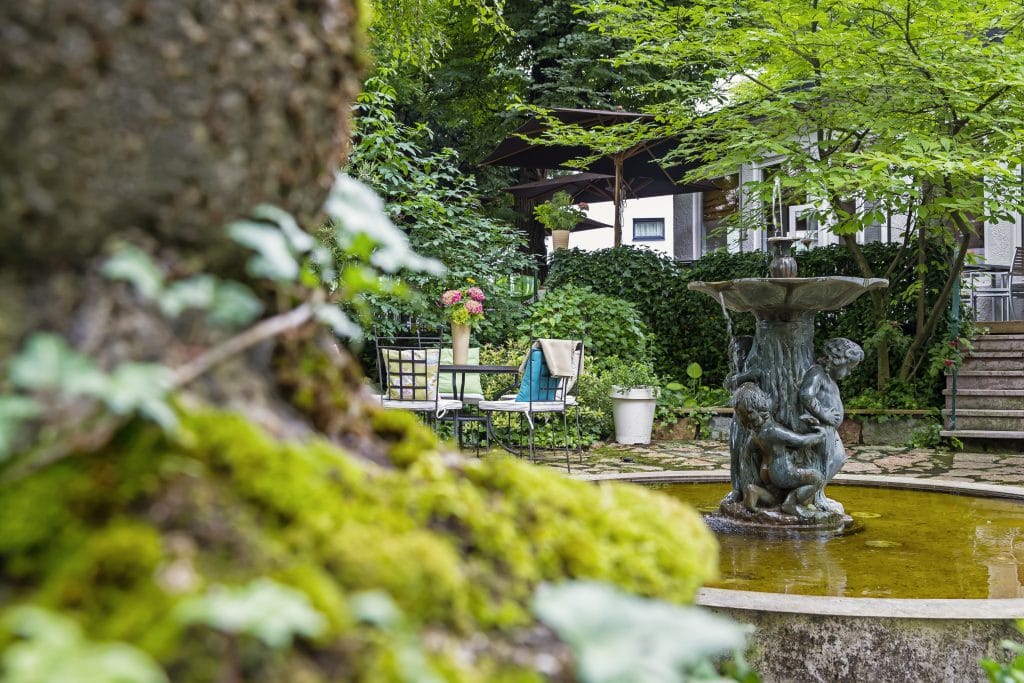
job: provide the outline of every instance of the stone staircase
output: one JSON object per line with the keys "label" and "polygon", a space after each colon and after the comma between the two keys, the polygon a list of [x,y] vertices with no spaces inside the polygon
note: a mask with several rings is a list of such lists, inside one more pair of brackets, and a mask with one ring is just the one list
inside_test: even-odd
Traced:
{"label": "stone staircase", "polygon": [[951,424],[953,403],[952,376],[947,376],[947,387],[944,391],[946,399],[943,415],[947,429],[941,432],[942,436],[1007,446],[1024,444],[1024,333],[991,333],[972,339],[973,351],[965,358],[957,376],[955,430]]}

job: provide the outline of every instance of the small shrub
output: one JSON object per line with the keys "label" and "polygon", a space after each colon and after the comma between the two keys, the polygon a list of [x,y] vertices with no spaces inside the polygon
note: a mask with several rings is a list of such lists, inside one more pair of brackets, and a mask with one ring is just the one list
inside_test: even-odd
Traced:
{"label": "small shrub", "polygon": [[645,361],[651,359],[648,344],[648,329],[636,307],[625,301],[609,296],[596,293],[588,287],[565,286],[551,292],[531,306],[529,317],[520,328],[520,333],[538,338],[583,339],[588,359],[608,357],[617,357],[623,360]]}

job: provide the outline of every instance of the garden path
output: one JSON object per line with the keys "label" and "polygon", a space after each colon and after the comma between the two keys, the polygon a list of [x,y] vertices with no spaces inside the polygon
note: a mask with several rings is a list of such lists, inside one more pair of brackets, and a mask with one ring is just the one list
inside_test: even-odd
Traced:
{"label": "garden path", "polygon": [[[1024,454],[1013,454],[957,452],[900,446],[860,446],[847,449],[848,459],[840,473],[850,475],[879,475],[940,478],[945,480],[1023,486],[1024,482]],[[729,465],[728,443],[721,441],[663,441],[641,446],[606,445],[592,448],[584,452],[582,464],[572,462],[572,476],[582,478],[621,473],[727,470]],[[564,471],[565,460],[550,460],[543,464]]]}

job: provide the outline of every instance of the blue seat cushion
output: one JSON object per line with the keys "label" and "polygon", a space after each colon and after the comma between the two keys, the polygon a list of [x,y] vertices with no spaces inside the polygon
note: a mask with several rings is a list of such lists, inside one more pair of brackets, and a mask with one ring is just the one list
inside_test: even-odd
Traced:
{"label": "blue seat cushion", "polygon": [[552,401],[556,400],[556,394],[559,380],[551,375],[545,361],[541,348],[531,349],[520,388],[515,400],[519,402],[527,402]]}

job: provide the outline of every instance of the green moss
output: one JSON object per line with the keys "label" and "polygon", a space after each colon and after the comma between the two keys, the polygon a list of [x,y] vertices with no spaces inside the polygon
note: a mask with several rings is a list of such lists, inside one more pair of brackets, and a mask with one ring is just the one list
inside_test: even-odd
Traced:
{"label": "green moss", "polygon": [[[280,444],[237,415],[211,412],[184,415],[181,435],[169,441],[153,429],[131,426],[102,452],[75,457],[47,468],[0,491],[0,566],[8,577],[17,577],[17,597],[74,613],[89,632],[140,644],[173,668],[175,681],[202,680],[224,643],[192,628],[182,633],[171,616],[176,602],[215,583],[242,583],[265,574],[303,590],[331,624],[324,638],[265,661],[247,680],[270,680],[282,671],[331,670],[330,662],[344,661],[345,674],[323,674],[326,679],[398,680],[387,643],[352,621],[347,596],[366,589],[382,589],[391,594],[412,627],[446,633],[455,641],[480,631],[498,643],[512,630],[534,624],[526,606],[538,582],[569,577],[608,580],[636,593],[685,602],[716,567],[716,544],[693,510],[639,488],[571,481],[548,469],[505,458],[444,463],[435,438],[409,414],[377,410],[372,424],[398,468],[383,468],[353,458],[327,443]],[[532,673],[487,657],[471,663],[431,651],[450,681],[536,680]],[[177,587],[166,579],[168,566],[192,571],[195,579]]]}

